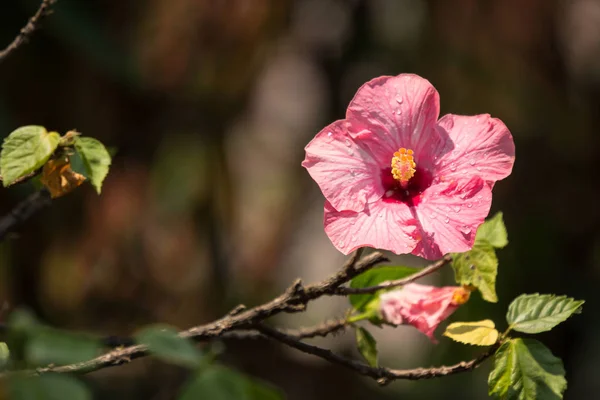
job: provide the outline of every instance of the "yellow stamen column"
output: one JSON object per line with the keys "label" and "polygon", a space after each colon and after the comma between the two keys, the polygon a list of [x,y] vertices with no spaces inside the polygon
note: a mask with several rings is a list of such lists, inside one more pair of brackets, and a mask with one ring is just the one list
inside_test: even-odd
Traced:
{"label": "yellow stamen column", "polygon": [[413,177],[416,171],[416,164],[413,156],[414,152],[412,150],[404,148],[400,148],[397,152],[394,153],[391,163],[392,173],[394,179],[398,180],[403,188],[407,185],[409,180]]}

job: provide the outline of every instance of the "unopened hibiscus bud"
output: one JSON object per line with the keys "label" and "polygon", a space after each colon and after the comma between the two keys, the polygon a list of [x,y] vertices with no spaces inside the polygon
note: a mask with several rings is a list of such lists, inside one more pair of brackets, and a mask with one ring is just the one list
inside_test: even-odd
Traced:
{"label": "unopened hibiscus bud", "polygon": [[381,315],[384,321],[392,325],[411,324],[435,342],[433,334],[438,325],[447,318],[461,305],[468,301],[470,294],[468,288],[454,286],[440,287],[412,283],[406,285],[401,289],[381,294],[379,307]]}

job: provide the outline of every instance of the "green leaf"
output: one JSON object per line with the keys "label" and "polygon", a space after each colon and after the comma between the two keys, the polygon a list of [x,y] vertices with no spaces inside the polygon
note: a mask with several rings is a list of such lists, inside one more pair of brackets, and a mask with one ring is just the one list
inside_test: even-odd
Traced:
{"label": "green leaf", "polygon": [[284,398],[280,391],[262,383],[250,379],[232,370],[219,366],[213,366],[206,370],[201,369],[192,380],[185,385],[179,400],[194,400],[199,399],[222,400],[280,400]]}
{"label": "green leaf", "polygon": [[[411,275],[419,271],[419,269],[402,266],[385,266],[371,269],[355,277],[350,283],[350,287],[355,288],[361,288],[375,286],[384,282],[393,280],[402,279]],[[371,294],[350,295],[349,300],[352,307],[358,311],[365,311],[368,304],[379,296],[378,292]]]}
{"label": "green leaf", "polygon": [[580,312],[584,301],[571,298],[564,296],[532,294],[525,294],[516,298],[509,306],[506,317],[511,329],[525,333],[538,333],[550,330],[557,325],[569,318],[572,314]]}
{"label": "green leaf", "polygon": [[503,400],[555,400],[562,399],[567,383],[565,377],[565,371],[561,360],[557,358],[541,343],[535,340],[518,338],[506,342],[496,351],[493,369],[489,375],[488,384],[490,395]]}
{"label": "green leaf", "polygon": [[283,400],[285,397],[281,390],[267,383],[255,380],[247,379],[248,383],[248,390],[249,398],[253,400]]}
{"label": "green leaf", "polygon": [[24,126],[13,131],[4,141],[2,145],[2,150],[0,154],[0,175],[2,175],[3,184],[6,188],[20,178],[42,167],[55,151],[58,146],[60,139],[60,135],[55,132],[47,132],[45,128],[41,126]]}
{"label": "green leaf", "polygon": [[476,242],[485,241],[496,248],[504,248],[508,243],[507,231],[503,221],[503,216],[502,212],[498,212],[492,218],[487,220],[478,228],[476,236]]}
{"label": "green leaf", "polygon": [[378,365],[378,357],[377,342],[370,333],[365,329],[361,327],[356,327],[356,339],[357,347],[360,353],[370,366],[377,367]]}
{"label": "green leaf", "polygon": [[111,164],[111,156],[103,144],[99,141],[93,138],[87,137],[77,137],[75,140],[75,147],[76,153],[72,157],[72,170],[85,176],[95,188],[98,194],[100,194],[103,181],[107,175]]}
{"label": "green leaf", "polygon": [[62,400],[66,399],[73,400],[92,400],[92,395],[85,385],[76,379],[66,374],[47,374],[37,377],[15,376],[8,380],[8,391],[10,400],[29,400],[33,399],[40,400]]}
{"label": "green leaf", "polygon": [[10,352],[9,348],[7,344],[3,342],[0,342],[0,369],[5,367],[8,363],[10,360]]}
{"label": "green leaf", "polygon": [[495,248],[504,248],[508,243],[507,233],[504,225],[502,212],[498,212],[495,216],[483,223],[478,229],[473,247],[470,251],[463,253],[458,253],[452,254],[453,260],[453,268],[455,272],[455,278],[458,283],[462,285],[472,285],[478,288],[481,294],[483,299],[489,302],[497,302],[497,298],[495,286],[498,267],[498,260],[495,252]]}
{"label": "green leaf", "polygon": [[482,242],[476,242],[470,251],[463,253],[457,253],[453,254],[453,261],[452,265],[455,272],[455,276],[456,282],[462,285],[472,285],[478,288],[481,294],[483,299],[489,302],[497,302],[497,298],[495,286],[498,266],[498,261],[493,247],[489,244]]}
{"label": "green leaf", "polygon": [[137,333],[135,336],[137,342],[148,346],[149,351],[165,361],[171,363],[193,368],[199,367],[202,357],[200,352],[190,340],[179,336],[177,330],[171,327],[165,326],[150,326]]}
{"label": "green leaf", "polygon": [[43,366],[51,364],[59,365],[63,365],[80,362],[92,359],[101,354],[102,349],[102,345],[98,340],[85,335],[64,331],[42,326],[38,326],[30,330],[28,334],[28,338],[25,345],[25,358],[28,363],[38,366]]}
{"label": "green leaf", "polygon": [[57,329],[42,325],[36,320],[35,316],[26,310],[21,309],[11,313],[8,322],[9,329],[7,337],[9,347],[11,351],[11,359],[19,361],[26,361],[28,365],[39,366],[45,366],[50,364],[63,365],[85,361],[96,357],[101,354],[103,347],[102,343],[96,338],[86,335]]}
{"label": "green leaf", "polygon": [[466,344],[481,346],[489,346],[495,343],[498,339],[499,333],[495,328],[494,322],[490,320],[481,320],[483,321],[471,322],[459,322],[453,323],[448,326],[443,334],[444,335],[458,342]]}

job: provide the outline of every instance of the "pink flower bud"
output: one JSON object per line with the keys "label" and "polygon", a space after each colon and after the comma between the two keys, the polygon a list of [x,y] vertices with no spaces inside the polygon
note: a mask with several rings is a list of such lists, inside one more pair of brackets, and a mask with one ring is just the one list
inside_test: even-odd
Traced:
{"label": "pink flower bud", "polygon": [[438,325],[447,318],[461,305],[468,301],[471,292],[465,288],[456,286],[440,287],[411,283],[398,290],[384,293],[380,296],[380,311],[383,319],[388,323],[394,325],[408,324],[412,325],[429,337],[432,341],[436,342],[433,334]]}

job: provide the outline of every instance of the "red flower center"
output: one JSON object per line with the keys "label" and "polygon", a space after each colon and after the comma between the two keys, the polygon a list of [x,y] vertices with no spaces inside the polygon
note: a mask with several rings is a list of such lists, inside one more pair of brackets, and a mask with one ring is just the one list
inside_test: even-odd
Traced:
{"label": "red flower center", "polygon": [[387,202],[403,202],[410,206],[416,206],[420,201],[421,195],[431,184],[433,180],[433,176],[427,169],[417,166],[413,176],[405,183],[401,183],[399,180],[395,179],[389,168],[382,169],[380,174],[385,192],[382,199]]}

